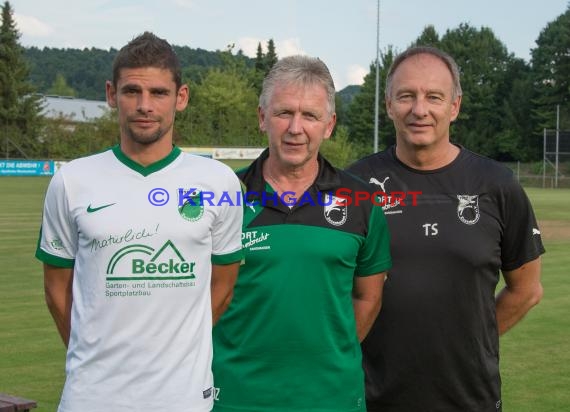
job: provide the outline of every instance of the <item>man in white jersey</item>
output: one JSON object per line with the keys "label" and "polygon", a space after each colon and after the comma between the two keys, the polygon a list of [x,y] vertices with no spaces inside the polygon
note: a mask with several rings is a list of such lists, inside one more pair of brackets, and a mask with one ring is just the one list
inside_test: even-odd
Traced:
{"label": "man in white jersey", "polygon": [[36,255],[44,264],[46,302],[67,349],[66,380],[59,408],[60,412],[177,410],[199,412],[211,410],[213,399],[211,328],[229,303],[242,255],[241,242],[242,210],[229,202],[217,204],[200,201],[205,194],[218,200],[224,193],[234,197],[240,194],[240,183],[230,168],[216,161],[184,153],[172,144],[175,113],[187,107],[189,91],[181,82],[180,64],[172,48],[166,41],[147,32],[134,39],[119,51],[113,64],[113,81],[106,84],[107,104],[117,109],[120,129],[120,144],[104,152],[72,161],[61,168],[51,181],[46,196],[41,233]]}

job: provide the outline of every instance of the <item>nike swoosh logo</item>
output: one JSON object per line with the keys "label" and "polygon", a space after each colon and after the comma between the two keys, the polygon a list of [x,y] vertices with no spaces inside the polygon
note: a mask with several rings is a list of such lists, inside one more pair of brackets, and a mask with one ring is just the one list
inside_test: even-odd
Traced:
{"label": "nike swoosh logo", "polygon": [[109,204],[97,207],[91,207],[91,205],[90,204],[87,208],[87,213],[92,213],[100,210],[114,205],[116,203],[111,203],[113,204]]}

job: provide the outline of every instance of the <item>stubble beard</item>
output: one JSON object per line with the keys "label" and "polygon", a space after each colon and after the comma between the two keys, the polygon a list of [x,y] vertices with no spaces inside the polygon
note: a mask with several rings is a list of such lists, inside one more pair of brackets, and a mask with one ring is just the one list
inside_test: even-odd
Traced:
{"label": "stubble beard", "polygon": [[165,132],[164,130],[160,129],[150,134],[151,135],[145,134],[137,133],[130,128],[126,128],[126,134],[129,139],[139,144],[144,145],[150,145],[160,140],[164,136]]}
{"label": "stubble beard", "polygon": [[166,134],[168,129],[163,128],[159,127],[156,131],[147,133],[136,132],[134,129],[127,124],[124,129],[124,133],[127,138],[134,142],[138,144],[147,146],[157,142]]}

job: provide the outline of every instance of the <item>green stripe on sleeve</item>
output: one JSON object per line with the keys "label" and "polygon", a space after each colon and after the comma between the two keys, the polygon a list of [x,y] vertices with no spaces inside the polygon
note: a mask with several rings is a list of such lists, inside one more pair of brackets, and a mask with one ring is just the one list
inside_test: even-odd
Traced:
{"label": "green stripe on sleeve", "polygon": [[236,251],[228,254],[220,255],[212,255],[211,259],[211,263],[221,265],[225,265],[241,261],[244,256],[243,251],[244,250],[240,249]]}
{"label": "green stripe on sleeve", "polygon": [[63,258],[46,253],[43,249],[36,249],[35,257],[41,261],[47,264],[58,267],[67,268],[74,268],[75,259],[71,259]]}

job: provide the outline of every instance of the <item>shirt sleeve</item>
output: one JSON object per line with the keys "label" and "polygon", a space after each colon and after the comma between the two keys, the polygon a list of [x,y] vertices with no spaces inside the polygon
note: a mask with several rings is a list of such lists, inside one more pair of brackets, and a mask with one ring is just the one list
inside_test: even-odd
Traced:
{"label": "shirt sleeve", "polygon": [[51,180],[47,190],[44,204],[41,229],[35,256],[43,262],[54,266],[70,268],[74,266],[74,262],[77,249],[78,236],[77,229],[70,215],[69,208],[69,204],[63,172],[60,170],[55,174]]}
{"label": "shirt sleeve", "polygon": [[513,178],[509,183],[501,186],[501,191],[502,211],[504,222],[504,231],[501,246],[501,254],[502,270],[507,271],[516,269],[524,264],[537,258],[545,252],[542,242],[539,228],[531,203],[523,189],[517,181]]}
{"label": "shirt sleeve", "polygon": [[[212,263],[217,264],[228,264],[241,261],[243,257],[241,238],[243,218],[243,209],[241,205],[236,202],[226,202],[220,206],[218,215],[214,224],[212,236],[213,240]],[[241,199],[242,195],[241,186],[239,180],[230,168],[228,171],[227,184],[225,186],[227,193],[231,194],[234,199]]]}
{"label": "shirt sleeve", "polygon": [[356,276],[367,276],[386,271],[391,268],[392,264],[390,250],[390,236],[388,226],[381,206],[374,205],[371,212],[367,235],[358,256],[356,272]]}

